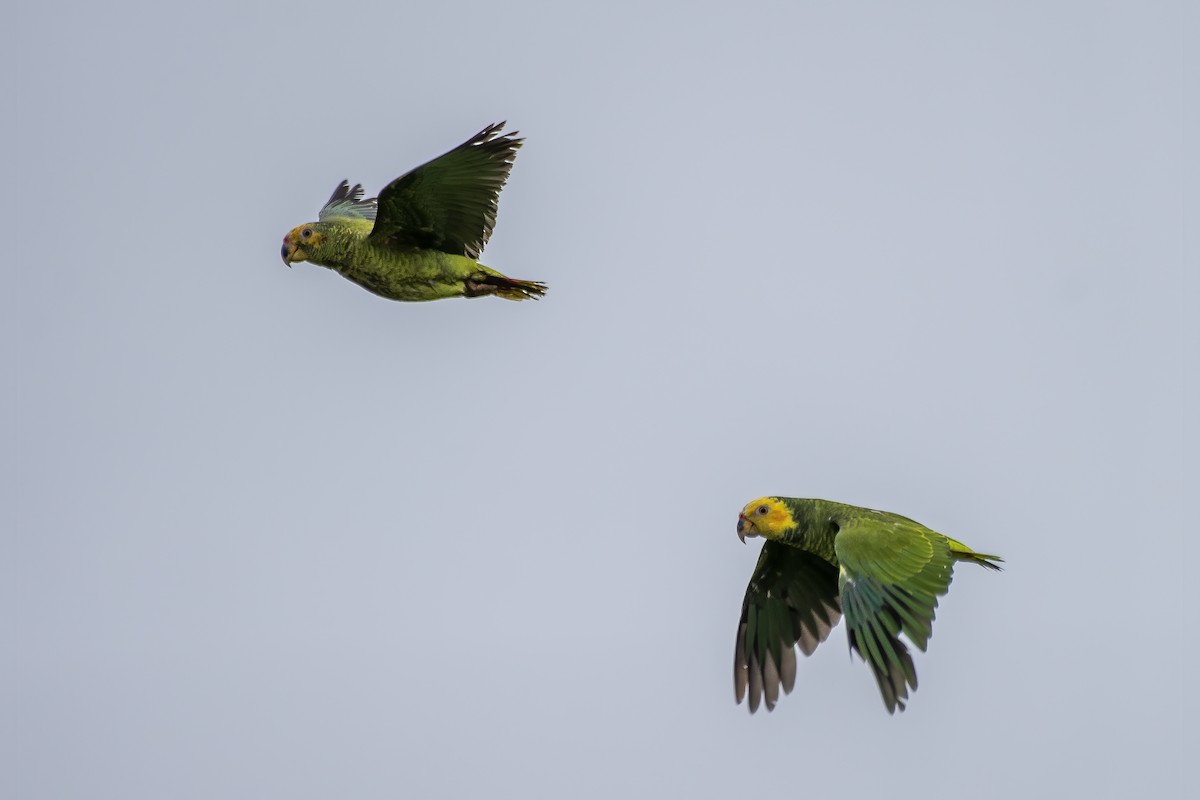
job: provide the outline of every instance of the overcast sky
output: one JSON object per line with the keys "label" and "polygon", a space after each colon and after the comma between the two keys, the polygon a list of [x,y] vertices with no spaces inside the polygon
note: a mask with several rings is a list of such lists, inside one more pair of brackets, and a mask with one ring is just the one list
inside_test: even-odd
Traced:
{"label": "overcast sky", "polygon": [[[958,798],[1184,796],[1196,722],[1195,521],[1182,513],[1196,483],[1198,13],[1193,3],[422,3],[118,3],[25,3],[10,14],[4,51],[7,252],[0,304],[4,444],[0,458],[0,795],[13,798],[820,797]],[[734,705],[731,671],[736,620],[760,544],[739,544],[733,525],[743,503],[766,493],[830,499],[896,511],[1008,561],[1002,574],[962,565],[941,608],[908,712],[888,717],[868,668],[848,658],[843,628],[801,665],[796,689],[769,716]],[[501,118],[526,135],[483,263],[551,286],[544,301],[385,302],[321,267],[280,263],[281,236],[314,215],[343,177],[372,191]]]}

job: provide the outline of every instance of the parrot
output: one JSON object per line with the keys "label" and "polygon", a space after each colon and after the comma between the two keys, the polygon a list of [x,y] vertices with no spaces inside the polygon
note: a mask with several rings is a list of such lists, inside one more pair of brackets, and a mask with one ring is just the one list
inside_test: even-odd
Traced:
{"label": "parrot", "polygon": [[810,656],[845,614],[850,651],[859,655],[872,669],[889,715],[904,710],[918,682],[912,658],[900,635],[925,652],[939,596],[947,594],[954,562],[967,561],[998,572],[1002,558],[981,553],[898,514],[823,500],[768,496],[748,502],[738,516],[737,534],[744,544],[747,538],[762,537],[765,541],[745,595],[735,642],[734,683],[737,704],[748,698],[749,713],[754,713],[764,699],[768,711],[775,709],[781,690],[787,695],[794,687],[797,664],[795,648]]}
{"label": "parrot", "polygon": [[518,148],[525,141],[515,131],[501,135],[505,122],[490,125],[459,146],[393,180],[374,198],[363,199],[363,187],[342,180],[319,213],[317,221],[297,226],[285,235],[281,252],[285,265],[307,261],[329,268],[374,294],[397,301],[427,301],[447,298],[492,295],[511,300],[539,299],[548,288],[542,282],[513,279],[477,262],[496,222],[498,194],[507,181]]}

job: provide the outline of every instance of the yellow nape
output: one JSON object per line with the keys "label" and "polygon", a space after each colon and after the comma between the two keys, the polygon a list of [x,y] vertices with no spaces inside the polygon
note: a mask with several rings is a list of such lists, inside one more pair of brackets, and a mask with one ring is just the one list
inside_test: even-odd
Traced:
{"label": "yellow nape", "polygon": [[789,508],[777,497],[761,497],[747,504],[742,511],[742,515],[752,523],[760,536],[769,539],[779,539],[787,532],[795,528],[796,523]]}

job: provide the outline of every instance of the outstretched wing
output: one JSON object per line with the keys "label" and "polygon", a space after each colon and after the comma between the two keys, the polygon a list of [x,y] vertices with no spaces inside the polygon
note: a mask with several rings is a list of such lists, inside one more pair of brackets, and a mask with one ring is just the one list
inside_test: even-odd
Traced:
{"label": "outstretched wing", "polygon": [[515,132],[498,135],[505,122],[500,122],[486,128],[463,144],[394,180],[379,193],[379,211],[370,239],[389,246],[432,249],[476,259],[489,239],[496,221],[498,195],[509,175],[517,150],[523,142]]}
{"label": "outstretched wing", "polygon": [[361,199],[364,193],[361,185],[357,184],[352,187],[344,179],[334,191],[330,198],[320,211],[318,221],[325,222],[338,218],[373,220],[376,218],[376,198]]}
{"label": "outstretched wing", "polygon": [[749,712],[754,713],[765,696],[767,710],[772,710],[778,700],[780,686],[785,694],[793,690],[796,674],[795,645],[807,656],[826,638],[841,616],[837,594],[837,568],[814,554],[773,540],[763,544],[759,560],[746,592],[736,638],[734,673],[735,694],[738,704],[749,695]]}
{"label": "outstretched wing", "polygon": [[917,689],[917,677],[911,655],[899,636],[902,632],[911,643],[924,651],[930,638],[938,596],[944,595],[950,586],[953,561],[948,539],[911,520],[882,512],[869,512],[863,516],[843,521],[835,538],[835,551],[840,563],[839,587],[842,606],[846,618],[850,647],[871,666],[889,714],[906,707],[909,689]]}

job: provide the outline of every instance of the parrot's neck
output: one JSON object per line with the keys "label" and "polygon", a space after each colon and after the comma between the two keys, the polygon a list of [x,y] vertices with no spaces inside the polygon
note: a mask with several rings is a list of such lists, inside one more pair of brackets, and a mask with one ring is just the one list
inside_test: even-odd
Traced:
{"label": "parrot's neck", "polygon": [[793,513],[797,526],[783,534],[782,540],[786,543],[812,553],[836,566],[838,562],[834,548],[834,541],[838,529],[827,513],[822,513],[820,506],[821,501],[812,501],[812,505],[804,509],[804,513]]}
{"label": "parrot's neck", "polygon": [[356,252],[360,250],[371,229],[369,221],[349,221],[341,220],[335,222],[317,223],[312,226],[322,236],[319,248],[311,254],[309,260],[317,264],[340,271],[353,263]]}

